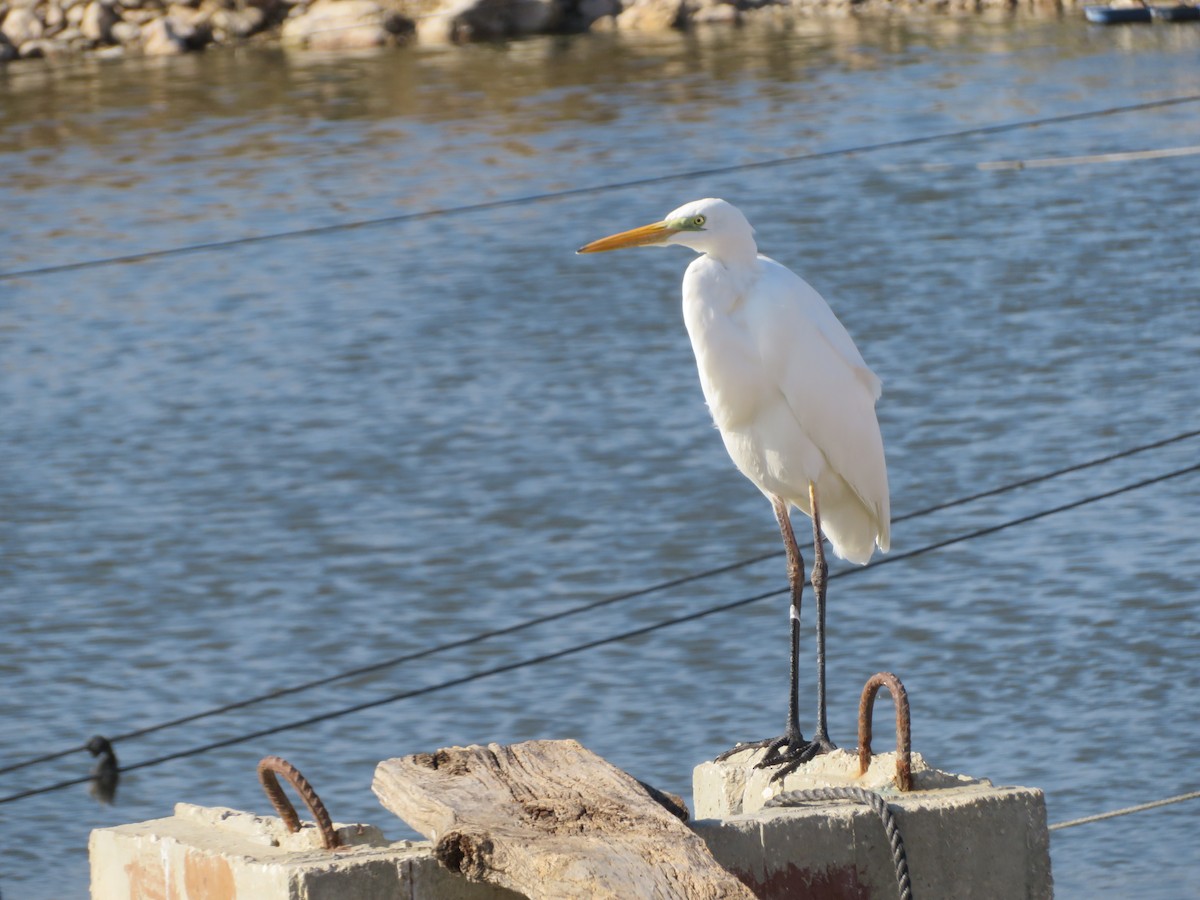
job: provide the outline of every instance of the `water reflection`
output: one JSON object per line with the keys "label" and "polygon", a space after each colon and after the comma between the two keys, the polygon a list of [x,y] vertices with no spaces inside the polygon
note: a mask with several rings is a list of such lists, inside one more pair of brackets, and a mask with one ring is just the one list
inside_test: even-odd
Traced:
{"label": "water reflection", "polygon": [[[201,118],[209,129],[263,115],[320,121],[405,119],[426,123],[465,121],[481,116],[502,121],[516,133],[539,133],[571,120],[601,125],[616,119],[621,105],[702,106],[738,102],[729,85],[802,84],[815,73],[873,71],[926,63],[950,49],[969,67],[987,58],[1045,48],[1040,65],[1047,69],[1067,59],[1109,52],[1114,42],[1128,51],[1188,52],[1200,46],[1194,29],[1114,29],[1103,34],[1068,23],[970,17],[929,17],[914,22],[851,17],[843,19],[788,18],[779,26],[752,22],[740,28],[702,28],[680,35],[597,34],[572,38],[541,38],[504,44],[428,50],[383,50],[336,56],[254,48],[226,49],[172,59],[82,60],[61,64],[38,60],[0,70],[0,152],[78,144],[110,146],[133,130],[152,130],[159,137],[180,132]],[[945,78],[969,77],[969,73],[947,68]],[[279,152],[277,143],[262,152]]]}
{"label": "water reflection", "polygon": [[[755,169],[481,212],[0,283],[0,524],[1,696],[0,757],[73,743],[353,665],[775,548],[770,512],[731,467],[704,411],[676,304],[684,256],[651,252],[585,271],[571,251],[594,233],[659,215],[691,196],[726,193],[755,215],[761,246],[820,286],[886,383],[881,410],[897,512],[1183,429],[1194,410],[1198,270],[1166,258],[1158,237],[1194,231],[1188,159],[1116,167],[982,172],[976,162],[1200,143],[1194,107],[778,168]],[[1012,24],[967,18],[946,22],[796,22],[777,35],[747,27],[650,38],[622,35],[333,58],[251,49],[151,64],[11,67],[1,75],[0,179],[6,202],[5,268],[294,229],[781,156],[1157,97],[1194,77],[1194,30],[1145,29],[1125,37],[1067,21]],[[844,736],[865,673],[895,667],[913,692],[918,747],[944,766],[1048,787],[1055,818],[1090,811],[1095,783],[1119,784],[1133,802],[1173,791],[1196,733],[1157,715],[1172,674],[1195,659],[1183,587],[1200,579],[1189,538],[1196,497],[1184,484],[843,581],[831,606],[831,727]],[[130,776],[111,815],[67,792],[15,807],[0,826],[18,835],[53,820],[37,843],[3,837],[5,893],[35,898],[83,894],[87,828],[165,814],[164,798],[258,808],[252,762],[269,751],[296,755],[341,816],[382,821],[366,786],[375,759],[447,743],[571,735],[650,781],[686,793],[685,752],[697,757],[774,726],[786,673],[783,606],[768,603],[414,704]],[[779,586],[783,569],[772,563],[443,659],[130,746],[130,762],[211,739],[519,658]],[[1194,458],[1184,445],[1176,453],[897,528],[897,551]],[[1063,896],[1095,896],[1111,877],[1108,840],[1086,837],[1055,865]],[[1183,870],[1186,840],[1161,819],[1127,834],[1149,899],[1158,869]],[[1108,736],[1116,715],[1161,749],[1148,758]]]}

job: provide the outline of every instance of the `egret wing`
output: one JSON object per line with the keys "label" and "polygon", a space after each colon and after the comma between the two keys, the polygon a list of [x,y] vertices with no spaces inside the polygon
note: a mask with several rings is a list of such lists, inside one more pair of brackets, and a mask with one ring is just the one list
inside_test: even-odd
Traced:
{"label": "egret wing", "polygon": [[759,349],[764,367],[771,374],[802,432],[824,456],[827,466],[849,486],[874,521],[878,545],[886,551],[890,541],[890,507],[883,445],[874,406],[882,387],[879,379],[870,371],[851,338],[819,293],[788,269],[764,257],[762,275],[746,305],[747,324]]}

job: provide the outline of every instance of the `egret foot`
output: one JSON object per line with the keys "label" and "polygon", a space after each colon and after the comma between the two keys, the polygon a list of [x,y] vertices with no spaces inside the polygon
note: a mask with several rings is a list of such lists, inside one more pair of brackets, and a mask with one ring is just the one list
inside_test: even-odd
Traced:
{"label": "egret foot", "polygon": [[[716,756],[714,761],[719,762],[725,761],[734,755],[744,751],[768,748],[768,756],[772,748],[788,740],[786,735],[782,737],[752,742],[738,742],[730,749]],[[802,743],[806,743],[801,736],[798,740]]]}
{"label": "egret foot", "polygon": [[721,762],[740,752],[748,750],[766,749],[766,753],[754,767],[759,769],[780,768],[772,774],[771,781],[779,781],[804,764],[816,757],[838,748],[827,738],[818,737],[811,741],[805,739],[800,735],[790,736],[786,734],[780,737],[754,742],[739,742],[733,748],[718,755],[714,761]]}
{"label": "egret foot", "polygon": [[771,776],[771,782],[779,782],[803,765],[816,757],[832,751],[838,748],[826,737],[817,737],[810,741],[801,740],[798,744],[789,742],[785,736],[768,746],[768,751],[755,767],[761,769],[779,767]]}

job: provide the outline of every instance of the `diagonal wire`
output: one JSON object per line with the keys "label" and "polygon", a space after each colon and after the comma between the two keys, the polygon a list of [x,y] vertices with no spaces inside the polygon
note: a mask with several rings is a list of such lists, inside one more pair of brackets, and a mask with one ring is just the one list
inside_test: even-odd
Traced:
{"label": "diagonal wire", "polygon": [[[435,684],[394,694],[168,754],[122,767],[120,772],[129,772],[200,754],[342,717],[408,699],[434,693],[519,669],[551,662],[602,646],[632,639],[666,628],[741,608],[750,604],[787,593],[787,587],[728,602],[566,648],[519,660]],[[830,580],[906,560],[947,547],[989,535],[1199,471],[1200,463],[1189,466],[993,525],[931,543],[909,551],[884,557],[868,566],[830,573]],[[55,791],[90,781],[90,777],[82,777],[0,797],[0,804]]]}
{"label": "diagonal wire", "polygon": [[1119,809],[1052,824],[1048,826],[1048,831],[1054,831],[1153,809],[1195,799],[1200,799],[1200,790]]}
{"label": "diagonal wire", "polygon": [[[163,730],[331,684],[336,682],[405,664],[445,652],[504,636],[633,599],[741,569],[783,555],[783,551],[771,551],[724,565],[653,584],[646,587],[610,596],[445,643],[308,681],[113,736],[109,739],[114,743],[130,740]],[[1200,428],[1077,463],[940,503],[896,517],[894,523],[910,520],[1094,467],[1199,436]],[[84,744],[0,767],[1,775],[34,765],[53,761],[86,749]]]}
{"label": "diagonal wire", "polygon": [[228,249],[280,240],[319,236],[349,231],[522,206],[681,181],[715,177],[741,172],[769,169],[834,158],[906,148],[973,137],[990,136],[1024,129],[1152,110],[1200,102],[1200,93],[1032,119],[1021,120],[885,141],[851,147],[845,147],[775,158],[644,177],[628,180],[425,210],[284,231],[51,265],[0,273],[0,281],[28,278]]}

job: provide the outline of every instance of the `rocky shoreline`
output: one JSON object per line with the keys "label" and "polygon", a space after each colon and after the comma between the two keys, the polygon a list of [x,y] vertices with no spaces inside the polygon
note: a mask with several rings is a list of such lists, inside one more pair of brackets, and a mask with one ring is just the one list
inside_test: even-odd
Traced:
{"label": "rocky shoreline", "polygon": [[774,21],[793,16],[924,12],[942,14],[1021,10],[1052,14],[1076,6],[1074,0],[679,0],[0,0],[0,63],[33,58],[55,58],[91,54],[102,58],[129,55],[164,56],[200,50],[211,44],[274,43],[320,50],[342,50],[411,43],[440,44],[592,30],[665,30],[712,24],[734,25],[761,18]]}

